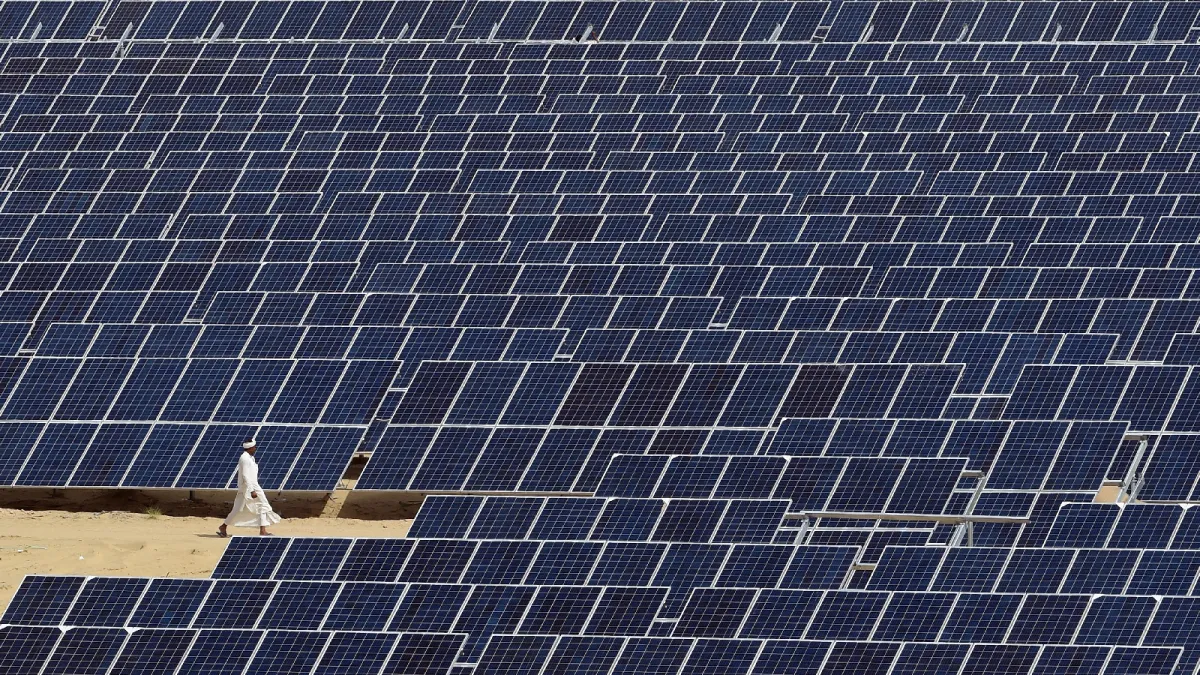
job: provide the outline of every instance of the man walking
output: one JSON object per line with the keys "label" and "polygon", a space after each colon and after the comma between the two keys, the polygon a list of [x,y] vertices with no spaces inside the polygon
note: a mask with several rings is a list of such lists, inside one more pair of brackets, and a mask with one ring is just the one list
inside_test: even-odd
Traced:
{"label": "man walking", "polygon": [[255,439],[250,439],[242,444],[244,451],[239,459],[237,472],[238,476],[238,492],[231,512],[216,532],[223,538],[228,536],[227,526],[248,527],[259,526],[259,535],[266,536],[272,535],[267,530],[267,526],[280,522],[281,518],[272,509],[257,479],[258,469],[254,456],[256,449]]}

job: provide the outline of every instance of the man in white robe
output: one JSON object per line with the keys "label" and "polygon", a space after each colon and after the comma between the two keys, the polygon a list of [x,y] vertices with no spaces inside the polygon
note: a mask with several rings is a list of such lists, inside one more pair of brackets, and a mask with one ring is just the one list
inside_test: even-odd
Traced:
{"label": "man in white robe", "polygon": [[258,526],[260,535],[267,536],[271,534],[267,531],[267,527],[281,521],[281,517],[273,511],[262,488],[258,483],[258,466],[253,456],[256,451],[256,443],[253,438],[242,444],[244,451],[239,459],[237,473],[238,492],[231,512],[219,528],[218,535],[222,537],[228,537],[227,526],[248,527]]}

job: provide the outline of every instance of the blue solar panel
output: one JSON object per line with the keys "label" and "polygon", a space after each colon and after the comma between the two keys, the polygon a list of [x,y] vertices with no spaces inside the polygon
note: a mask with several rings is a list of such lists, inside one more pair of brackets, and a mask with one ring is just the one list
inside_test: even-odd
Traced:
{"label": "blue solar panel", "polygon": [[18,673],[714,673],[1183,673],[1196,669],[1196,579],[1200,366],[1195,84],[1200,5],[1187,2],[509,2],[146,2],[81,0],[0,5],[0,484],[13,489],[230,489],[240,441],[256,436],[264,490],[329,493],[341,487],[424,500],[405,539],[232,539],[209,580],[28,577],[0,618],[0,671]]}

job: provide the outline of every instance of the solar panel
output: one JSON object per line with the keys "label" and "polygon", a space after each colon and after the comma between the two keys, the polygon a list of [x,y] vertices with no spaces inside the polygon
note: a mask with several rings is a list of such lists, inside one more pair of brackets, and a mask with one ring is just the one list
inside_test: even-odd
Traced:
{"label": "solar panel", "polygon": [[72,577],[35,577],[22,587],[10,603],[3,617],[4,624],[19,624],[32,625],[57,623],[67,612],[83,584],[83,579]]}
{"label": "solar panel", "polygon": [[67,625],[100,626],[119,627],[125,625],[148,583],[143,579],[93,578],[87,581],[74,601],[68,614],[63,620]]}
{"label": "solar panel", "polygon": [[28,577],[0,619],[0,671],[19,673],[793,673],[1158,673],[1194,671],[1197,498],[1197,240],[1194,102],[1200,9],[1189,2],[406,2],[78,2],[7,3],[0,11],[0,484],[13,489],[230,489],[239,442],[257,437],[262,487],[274,491],[418,493],[424,501],[406,539],[233,538],[209,580]]}
{"label": "solar panel", "polygon": [[257,579],[270,578],[289,546],[289,541],[282,539],[264,539],[249,537],[233,537],[212,575],[215,578]]}
{"label": "solar panel", "polygon": [[143,629],[131,634],[112,666],[111,672],[126,675],[138,672],[160,673],[173,671],[184,657],[194,637],[191,631],[175,630]]}

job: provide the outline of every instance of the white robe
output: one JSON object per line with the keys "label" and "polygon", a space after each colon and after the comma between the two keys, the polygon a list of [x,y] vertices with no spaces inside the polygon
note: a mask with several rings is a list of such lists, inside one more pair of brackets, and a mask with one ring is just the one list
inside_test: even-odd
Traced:
{"label": "white robe", "polygon": [[[265,527],[280,522],[282,518],[274,513],[257,479],[258,471],[257,463],[249,453],[243,452],[238,462],[237,477],[238,492],[231,512],[224,522],[226,526],[243,527]],[[257,494],[254,498],[250,496],[252,492]]]}

